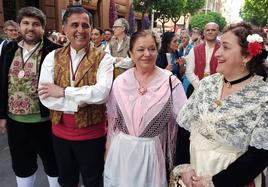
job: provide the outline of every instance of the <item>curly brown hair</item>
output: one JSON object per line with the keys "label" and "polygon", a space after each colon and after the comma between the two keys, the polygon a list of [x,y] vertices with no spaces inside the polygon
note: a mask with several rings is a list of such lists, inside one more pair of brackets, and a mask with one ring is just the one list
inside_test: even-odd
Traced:
{"label": "curly brown hair", "polygon": [[[231,32],[237,37],[239,45],[241,46],[241,53],[243,56],[247,56],[249,55],[248,50],[248,45],[247,36],[253,34],[258,34],[262,36],[263,36],[262,30],[258,29],[250,24],[245,22],[240,22],[238,23],[231,24],[224,28],[224,29],[223,33],[230,32]],[[267,56],[267,51],[266,51],[263,43],[262,42],[263,48],[262,53],[259,54],[253,57],[252,58],[247,64],[247,67],[248,71],[252,74],[257,74],[265,77],[267,76],[265,72],[263,64]]]}

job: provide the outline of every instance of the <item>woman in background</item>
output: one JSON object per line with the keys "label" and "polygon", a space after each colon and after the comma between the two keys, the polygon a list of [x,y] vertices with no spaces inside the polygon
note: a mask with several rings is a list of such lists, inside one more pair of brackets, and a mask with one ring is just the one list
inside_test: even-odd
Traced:
{"label": "woman in background", "polygon": [[[166,69],[170,71],[175,75],[181,80],[183,72],[183,64],[180,64],[179,62],[179,58],[180,56],[178,50],[178,38],[174,32],[165,32],[162,36],[161,47],[159,51],[156,64],[157,64],[157,66],[163,69]],[[168,52],[168,57],[167,55]]]}

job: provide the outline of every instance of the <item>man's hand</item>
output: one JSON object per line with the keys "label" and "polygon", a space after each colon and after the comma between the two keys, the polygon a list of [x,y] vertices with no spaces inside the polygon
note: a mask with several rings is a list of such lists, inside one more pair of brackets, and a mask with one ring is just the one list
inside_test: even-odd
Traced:
{"label": "man's hand", "polygon": [[0,133],[4,134],[6,131],[6,119],[0,119]]}
{"label": "man's hand", "polygon": [[42,83],[38,89],[38,92],[39,96],[43,98],[44,99],[48,97],[52,97],[57,98],[64,97],[64,88],[61,87],[52,83]]}

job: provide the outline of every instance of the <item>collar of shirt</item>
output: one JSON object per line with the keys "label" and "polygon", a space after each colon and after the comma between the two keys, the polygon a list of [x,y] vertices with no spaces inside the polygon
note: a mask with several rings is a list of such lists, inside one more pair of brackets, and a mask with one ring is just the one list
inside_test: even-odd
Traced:
{"label": "collar of shirt", "polygon": [[23,49],[23,58],[26,59],[30,56],[33,51],[38,47],[39,43],[39,42],[31,49],[28,51],[24,46],[24,41],[23,40],[19,42],[18,45],[20,47]]}
{"label": "collar of shirt", "polygon": [[76,56],[80,56],[81,55],[82,56],[86,53],[85,48],[80,49],[78,52],[73,48],[70,46],[71,58],[72,56],[72,58]]}

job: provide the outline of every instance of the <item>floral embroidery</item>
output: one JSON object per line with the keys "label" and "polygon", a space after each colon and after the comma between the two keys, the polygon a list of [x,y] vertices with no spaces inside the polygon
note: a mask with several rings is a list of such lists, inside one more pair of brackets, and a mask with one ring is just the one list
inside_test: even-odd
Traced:
{"label": "floral embroidery", "polygon": [[39,105],[39,101],[37,92],[38,80],[38,76],[40,60],[41,56],[40,57],[39,53],[42,46],[41,44],[38,49],[27,62],[24,67],[25,74],[23,78],[18,78],[19,71],[23,68],[20,50],[19,48],[16,52],[14,58],[9,71],[9,86],[8,91],[9,95],[8,104],[8,109],[10,113],[19,115],[23,115],[36,113],[40,113]]}

